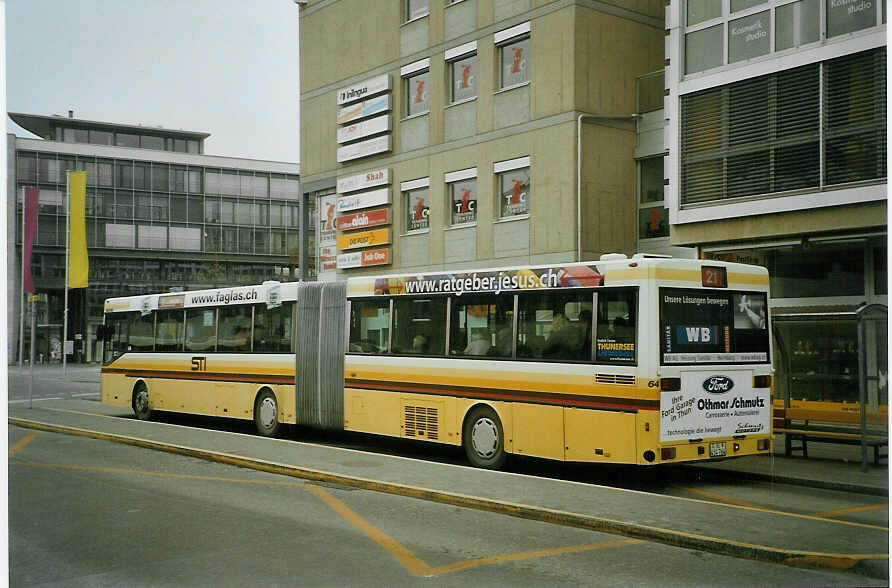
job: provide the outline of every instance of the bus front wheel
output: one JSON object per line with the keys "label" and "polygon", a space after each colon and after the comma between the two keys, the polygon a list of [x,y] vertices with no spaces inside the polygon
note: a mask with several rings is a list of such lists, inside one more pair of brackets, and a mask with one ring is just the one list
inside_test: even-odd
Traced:
{"label": "bus front wheel", "polygon": [[487,469],[500,469],[506,461],[506,454],[504,450],[504,436],[501,422],[494,410],[487,406],[481,406],[472,410],[464,422],[463,438],[462,442],[468,459],[474,466]]}
{"label": "bus front wheel", "polygon": [[255,403],[254,418],[256,427],[258,434],[268,437],[274,437],[277,433],[279,428],[277,400],[274,394],[270,390],[266,389],[259,394]]}
{"label": "bus front wheel", "polygon": [[149,420],[152,415],[152,411],[149,405],[149,398],[147,386],[142,381],[136,385],[133,393],[132,406],[136,418],[140,420]]}

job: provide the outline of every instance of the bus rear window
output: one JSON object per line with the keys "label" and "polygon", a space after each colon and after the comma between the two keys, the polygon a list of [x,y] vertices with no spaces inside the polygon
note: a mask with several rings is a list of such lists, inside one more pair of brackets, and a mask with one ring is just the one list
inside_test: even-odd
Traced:
{"label": "bus rear window", "polygon": [[768,363],[769,345],[767,323],[767,294],[758,292],[735,292],[692,289],[660,288],[660,318],[661,364],[729,363]]}

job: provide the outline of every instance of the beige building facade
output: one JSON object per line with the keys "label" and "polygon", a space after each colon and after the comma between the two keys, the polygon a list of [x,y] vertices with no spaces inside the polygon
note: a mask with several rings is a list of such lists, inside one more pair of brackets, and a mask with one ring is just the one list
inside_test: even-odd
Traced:
{"label": "beige building facade", "polygon": [[301,165],[303,194],[315,205],[317,276],[328,281],[366,273],[394,273],[595,259],[604,252],[637,252],[639,230],[636,159],[639,133],[637,77],[662,68],[664,52],[664,5],[660,0],[619,1],[567,0],[379,0],[311,0],[300,11],[301,107]]}

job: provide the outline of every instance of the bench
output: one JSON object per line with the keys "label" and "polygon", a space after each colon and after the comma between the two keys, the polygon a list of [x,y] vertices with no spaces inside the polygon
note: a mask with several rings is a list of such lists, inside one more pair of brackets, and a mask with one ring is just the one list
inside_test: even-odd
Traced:
{"label": "bench", "polygon": [[[774,433],[785,434],[785,455],[790,456],[794,450],[802,451],[803,457],[808,458],[807,445],[808,441],[857,445],[862,445],[861,434],[833,428],[811,426],[806,422],[803,428],[775,427]],[[874,464],[879,465],[880,459],[889,457],[880,453],[881,447],[888,446],[888,435],[868,434],[864,442],[868,446],[873,447],[874,453]],[[800,447],[796,448],[791,445],[794,440],[800,440]]]}

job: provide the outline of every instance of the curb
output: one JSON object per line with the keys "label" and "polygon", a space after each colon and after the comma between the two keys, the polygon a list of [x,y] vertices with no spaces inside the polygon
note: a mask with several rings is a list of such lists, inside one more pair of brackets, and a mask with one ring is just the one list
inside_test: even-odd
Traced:
{"label": "curb", "polygon": [[842,482],[795,477],[783,475],[722,469],[718,470],[706,467],[686,466],[692,470],[713,475],[719,475],[737,478],[743,480],[749,480],[792,485],[806,487],[855,493],[885,497],[889,497],[889,490],[885,488]]}
{"label": "curb", "polygon": [[841,570],[852,570],[880,578],[885,576],[868,563],[872,560],[888,560],[888,554],[844,554],[789,550],[734,541],[593,516],[422,488],[333,473],[263,460],[131,437],[9,417],[8,424],[26,428],[108,441],[170,453],[312,481],[332,484],[402,496],[505,515],[633,538],[744,559],[794,566]]}

